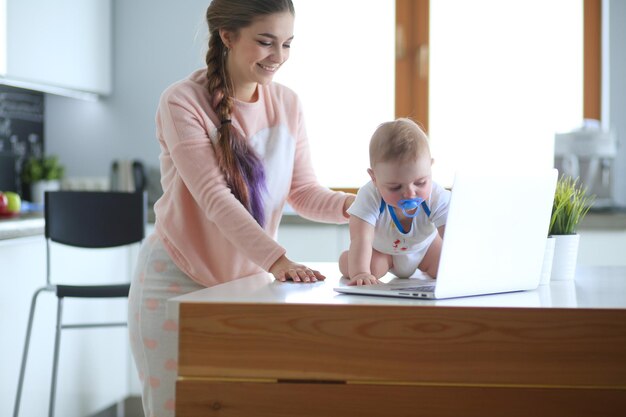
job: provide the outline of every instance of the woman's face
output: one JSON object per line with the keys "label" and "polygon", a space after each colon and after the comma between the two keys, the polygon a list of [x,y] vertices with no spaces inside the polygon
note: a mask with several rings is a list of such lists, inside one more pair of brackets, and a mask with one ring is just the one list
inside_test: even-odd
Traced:
{"label": "woman's face", "polygon": [[253,21],[251,25],[240,30],[238,34],[221,30],[220,34],[229,50],[227,61],[228,70],[234,84],[236,97],[241,90],[255,89],[257,84],[267,84],[271,82],[275,73],[288,58],[291,42],[293,38],[294,17],[289,11],[261,16]]}

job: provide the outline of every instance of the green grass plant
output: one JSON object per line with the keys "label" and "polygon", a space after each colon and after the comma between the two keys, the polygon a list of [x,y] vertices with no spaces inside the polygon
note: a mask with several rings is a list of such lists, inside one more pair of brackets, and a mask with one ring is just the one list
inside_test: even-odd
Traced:
{"label": "green grass plant", "polygon": [[587,213],[595,200],[595,196],[591,196],[587,195],[587,190],[579,183],[578,178],[574,179],[568,176],[561,176],[557,182],[549,230],[549,235],[560,235],[575,234],[579,223]]}
{"label": "green grass plant", "polygon": [[39,158],[31,157],[24,163],[22,171],[22,181],[25,183],[30,184],[37,181],[48,180],[59,180],[64,177],[65,169],[63,165],[59,161],[57,156],[47,156],[49,157]]}

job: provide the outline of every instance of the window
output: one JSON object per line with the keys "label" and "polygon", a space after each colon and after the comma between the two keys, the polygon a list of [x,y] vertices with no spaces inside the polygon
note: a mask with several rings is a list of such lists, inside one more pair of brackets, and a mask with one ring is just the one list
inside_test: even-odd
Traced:
{"label": "window", "polygon": [[583,118],[583,0],[523,0],[502,2],[498,0],[435,0],[430,3],[429,133],[436,162],[432,169],[435,180],[451,186],[455,169],[478,166],[496,169],[528,169],[553,166],[553,142],[555,132],[570,129],[580,124]]}
{"label": "window", "polygon": [[[320,0],[314,1],[294,0],[296,11],[295,35],[290,59],[276,76],[276,80],[294,89],[303,102],[314,166],[321,183],[333,187],[358,187],[368,180],[368,142],[378,123],[398,117],[410,116],[425,126],[432,140],[435,179],[444,185],[451,185],[454,171],[466,165],[511,169],[513,165],[526,169],[553,165],[553,136],[556,131],[572,128],[581,122],[588,96],[583,97],[583,83],[589,76],[583,69],[583,24],[590,3],[600,4],[598,0],[513,0],[504,2],[496,0],[396,0],[395,5],[387,0]],[[599,83],[590,88],[599,95]]]}
{"label": "window", "polygon": [[395,10],[392,2],[385,0],[293,0],[296,13],[294,36],[289,60],[277,74],[275,80],[293,89],[302,100],[314,167],[320,183],[333,187],[359,187],[370,179],[366,171],[369,166],[368,145],[372,134],[378,124],[394,118],[394,76]]}

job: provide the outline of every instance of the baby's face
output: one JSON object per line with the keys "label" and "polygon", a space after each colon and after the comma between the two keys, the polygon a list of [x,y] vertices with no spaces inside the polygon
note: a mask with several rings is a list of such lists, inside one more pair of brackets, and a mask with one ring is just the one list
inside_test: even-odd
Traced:
{"label": "baby's face", "polygon": [[428,156],[424,156],[415,161],[404,162],[390,161],[376,163],[373,168],[369,170],[370,175],[385,202],[390,205],[397,208],[399,200],[419,197],[425,200],[429,198],[432,188],[432,159]]}

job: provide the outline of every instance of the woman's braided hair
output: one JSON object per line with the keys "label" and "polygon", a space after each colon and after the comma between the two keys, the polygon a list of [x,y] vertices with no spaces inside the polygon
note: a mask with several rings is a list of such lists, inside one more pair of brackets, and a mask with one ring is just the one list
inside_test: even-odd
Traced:
{"label": "woman's braided hair", "polygon": [[234,88],[226,66],[228,51],[219,34],[221,28],[236,34],[239,30],[252,24],[254,19],[260,16],[287,11],[295,13],[291,0],[213,0],[206,11],[206,18],[209,30],[209,42],[206,56],[208,92],[215,110],[221,122],[216,150],[218,164],[225,176],[227,184],[235,196],[253,216],[262,227],[265,221],[262,193],[265,189],[265,174],[262,162],[247,140],[231,124]]}

